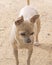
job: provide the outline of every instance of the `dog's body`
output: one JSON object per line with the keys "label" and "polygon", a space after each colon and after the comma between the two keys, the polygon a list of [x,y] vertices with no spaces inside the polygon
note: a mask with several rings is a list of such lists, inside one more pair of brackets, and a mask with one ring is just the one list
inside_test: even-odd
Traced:
{"label": "dog's body", "polygon": [[28,20],[35,15],[38,15],[38,12],[32,7],[28,5],[23,8],[21,10],[19,14],[19,16],[22,16],[23,14],[24,20]]}
{"label": "dog's body", "polygon": [[18,18],[16,22],[15,20],[15,23],[13,25],[12,37],[12,41],[14,52],[14,53],[16,60],[16,64],[18,65],[19,64],[18,57],[18,48],[24,49],[23,48],[29,49],[28,50],[28,54],[27,65],[30,65],[30,59],[33,51],[34,37],[36,37],[36,41],[38,44],[38,36],[40,29],[40,22],[39,15],[35,9],[29,6],[25,6],[25,7],[21,9],[23,10],[21,10]]}

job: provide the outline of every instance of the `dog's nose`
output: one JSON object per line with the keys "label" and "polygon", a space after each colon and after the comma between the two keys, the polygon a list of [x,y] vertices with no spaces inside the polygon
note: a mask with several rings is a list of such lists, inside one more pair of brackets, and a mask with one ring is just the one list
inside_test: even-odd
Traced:
{"label": "dog's nose", "polygon": [[29,39],[27,39],[27,43],[31,43],[31,40]]}

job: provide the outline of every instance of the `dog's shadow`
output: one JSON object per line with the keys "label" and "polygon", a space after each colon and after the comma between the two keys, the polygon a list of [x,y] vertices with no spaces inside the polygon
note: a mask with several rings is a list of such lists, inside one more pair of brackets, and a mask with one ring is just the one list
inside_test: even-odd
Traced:
{"label": "dog's shadow", "polygon": [[47,46],[47,43],[42,43],[39,45],[35,47],[37,47],[47,51],[52,53],[52,44],[48,44]]}
{"label": "dog's shadow", "polygon": [[47,65],[52,65],[52,44],[47,45],[47,43],[42,43],[38,46],[37,47],[47,51],[49,53],[49,57]]}

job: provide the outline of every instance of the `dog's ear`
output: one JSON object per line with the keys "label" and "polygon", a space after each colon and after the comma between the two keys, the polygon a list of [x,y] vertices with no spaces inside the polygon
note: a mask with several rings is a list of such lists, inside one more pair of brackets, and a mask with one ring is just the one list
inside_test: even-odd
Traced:
{"label": "dog's ear", "polygon": [[20,25],[24,20],[22,15],[21,17],[20,17],[15,21],[15,25]]}
{"label": "dog's ear", "polygon": [[33,23],[37,22],[36,21],[39,17],[39,15],[34,15],[34,16],[30,18],[30,21]]}

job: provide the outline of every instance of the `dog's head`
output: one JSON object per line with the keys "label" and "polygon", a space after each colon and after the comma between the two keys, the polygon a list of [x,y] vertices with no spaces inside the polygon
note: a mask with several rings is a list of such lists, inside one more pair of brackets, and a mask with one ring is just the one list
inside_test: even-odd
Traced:
{"label": "dog's head", "polygon": [[34,16],[31,18],[30,18],[29,22],[28,20],[24,20],[23,16],[19,17],[17,20],[16,22],[15,20],[16,30],[16,36],[19,41],[19,42],[24,43],[33,43],[34,41],[34,37],[36,33],[36,28],[34,27],[34,23],[37,21],[35,20],[39,18],[39,15],[36,15]]}

